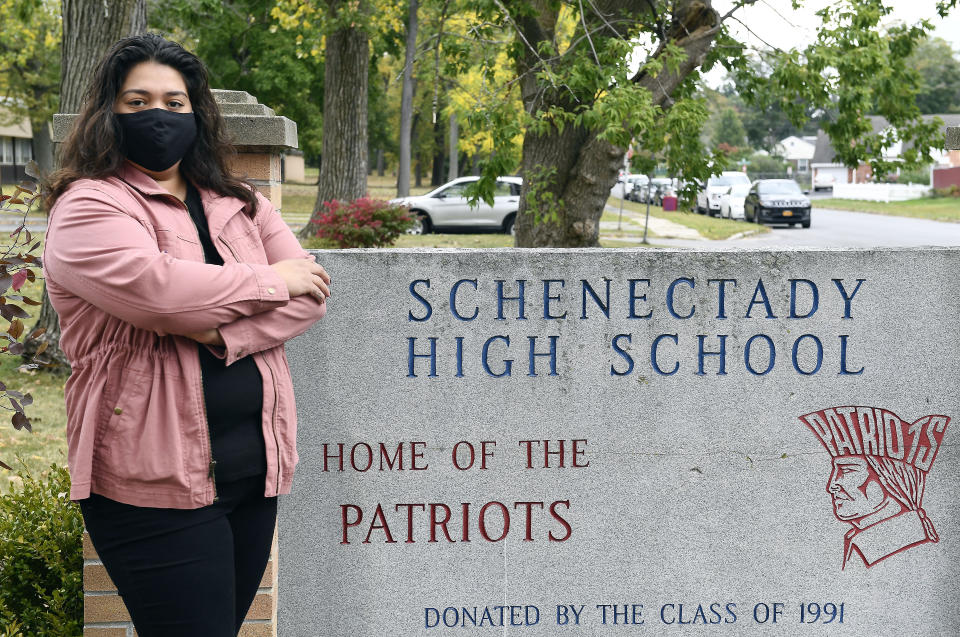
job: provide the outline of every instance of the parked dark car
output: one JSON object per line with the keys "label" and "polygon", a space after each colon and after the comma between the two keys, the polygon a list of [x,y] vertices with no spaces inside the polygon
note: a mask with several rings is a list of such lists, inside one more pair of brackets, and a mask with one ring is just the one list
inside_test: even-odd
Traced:
{"label": "parked dark car", "polygon": [[800,223],[805,229],[811,226],[811,202],[795,181],[788,179],[762,179],[753,183],[744,201],[745,220],[757,223],[780,223],[792,225]]}

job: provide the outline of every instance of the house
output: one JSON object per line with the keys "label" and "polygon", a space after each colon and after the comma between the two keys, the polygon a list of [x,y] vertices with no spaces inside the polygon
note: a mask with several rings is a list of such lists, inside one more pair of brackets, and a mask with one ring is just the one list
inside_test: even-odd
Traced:
{"label": "house", "polygon": [[[29,119],[25,117],[8,125],[0,125],[0,183],[7,184],[13,184],[25,178],[25,165],[33,159],[32,140],[32,129]],[[0,106],[0,121],[7,121],[11,119],[8,112]]]}
{"label": "house", "polygon": [[[862,164],[855,170],[835,161],[835,152],[828,136],[820,129],[817,135],[814,154],[810,166],[813,172],[812,182],[814,189],[829,188],[836,184],[865,183],[872,181],[872,173],[868,164]],[[960,166],[960,151],[945,151],[941,149],[932,149],[931,155],[934,161],[934,168]],[[938,115],[923,115],[922,119],[926,121],[938,117],[944,122],[944,126],[960,126],[960,114],[940,114]],[[883,159],[888,160],[896,160],[903,150],[902,142],[898,142],[890,147],[883,149]],[[890,126],[885,118],[877,116],[869,116],[873,133],[877,133]]]}
{"label": "house", "polygon": [[809,173],[810,167],[810,161],[813,159],[815,150],[816,136],[789,136],[778,143],[774,150],[774,154],[784,159],[792,168],[793,174],[805,174]]}

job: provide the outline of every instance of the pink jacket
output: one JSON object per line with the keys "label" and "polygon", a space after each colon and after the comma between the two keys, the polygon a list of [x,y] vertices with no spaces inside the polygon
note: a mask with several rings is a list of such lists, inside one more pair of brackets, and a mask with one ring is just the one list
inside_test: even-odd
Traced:
{"label": "pink jacket", "polygon": [[271,204],[260,195],[257,215],[251,219],[243,210],[243,201],[200,189],[210,233],[226,264],[206,265],[197,231],[184,204],[158,186],[152,178],[126,164],[117,177],[74,182],[52,207],[44,252],[44,268],[48,293],[62,324],[61,346],[73,369],[65,388],[69,466],[72,480],[71,499],[84,499],[92,492],[132,505],[189,509],[213,503],[215,489],[197,343],[180,335],[219,327],[226,348],[211,348],[229,363],[252,354],[263,379],[263,429],[267,454],[266,497],[289,492],[297,456],[294,394],[283,342],[303,332],[325,314],[326,307],[311,296],[289,297],[284,281],[268,264],[291,258],[309,258]]}

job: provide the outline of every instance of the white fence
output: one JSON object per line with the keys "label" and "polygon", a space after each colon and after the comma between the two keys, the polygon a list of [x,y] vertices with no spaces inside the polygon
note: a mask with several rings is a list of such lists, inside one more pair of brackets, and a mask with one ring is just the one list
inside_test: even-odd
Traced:
{"label": "white fence", "polygon": [[835,184],[833,188],[833,198],[886,202],[901,201],[919,198],[928,194],[931,190],[930,186],[918,184]]}

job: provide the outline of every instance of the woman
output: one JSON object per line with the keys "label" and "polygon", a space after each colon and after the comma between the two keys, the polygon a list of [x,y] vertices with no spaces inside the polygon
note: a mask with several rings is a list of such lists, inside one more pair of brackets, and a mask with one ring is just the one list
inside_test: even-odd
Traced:
{"label": "woman", "polygon": [[283,344],[324,316],[331,278],[301,247],[270,203],[246,182],[232,176],[225,165],[230,150],[202,62],[178,45],[153,34],[120,40],[102,60],[74,128],[61,150],[62,169],[53,176],[47,200],[51,215],[43,258],[47,289],[61,320],[61,345],[73,368],[65,389],[72,500],[78,500],[92,541],[124,600],[140,636],[235,636],[258,588],[270,550],[276,515],[276,495],[289,492],[295,463],[296,408]]}

